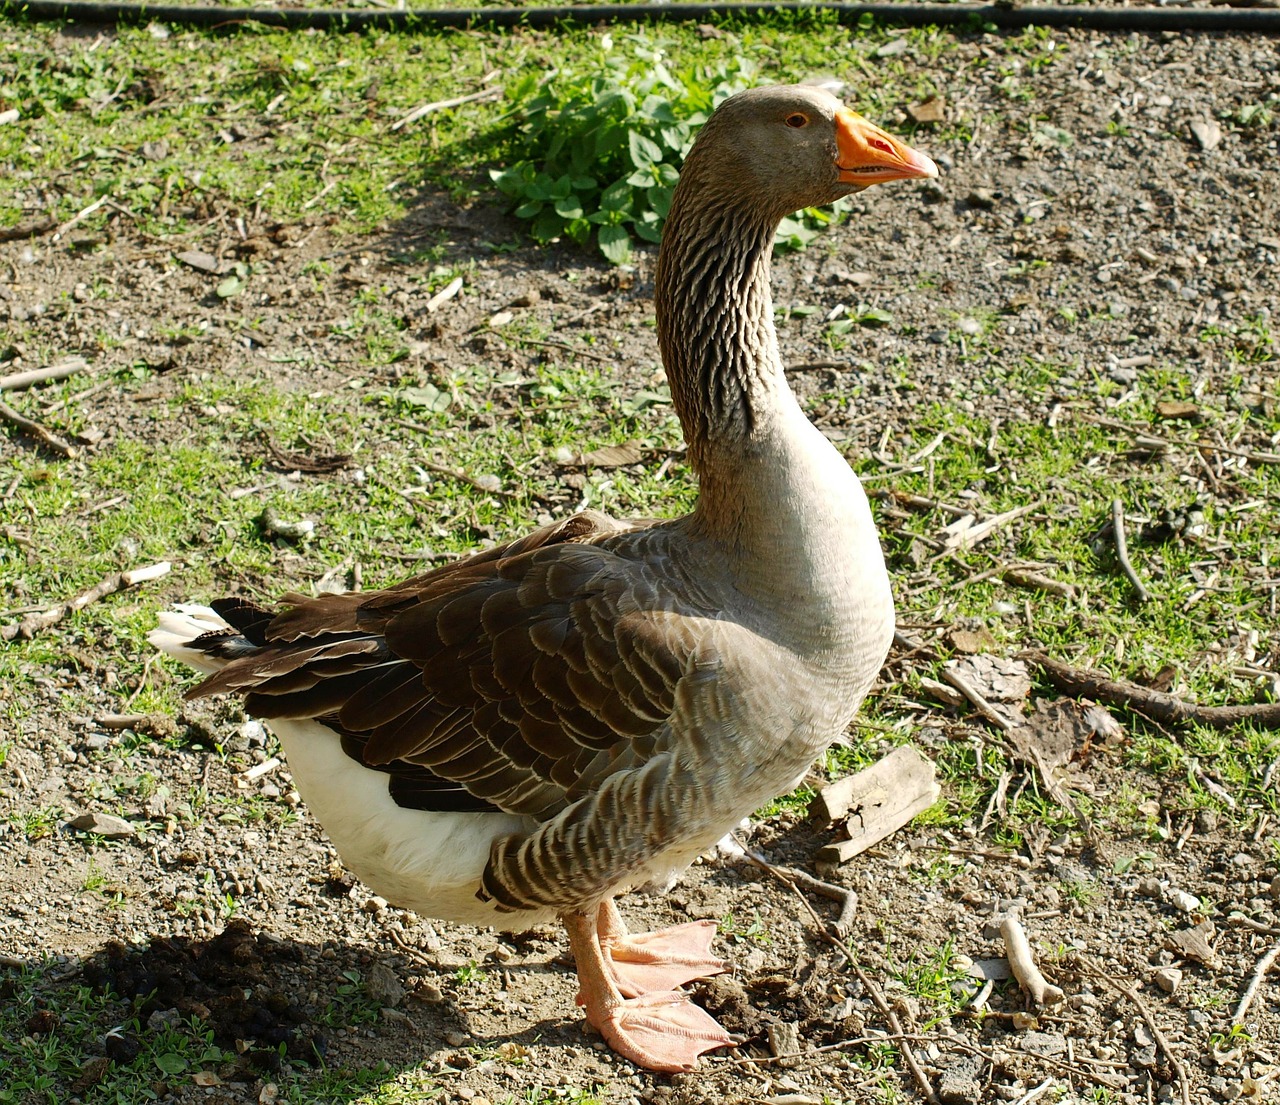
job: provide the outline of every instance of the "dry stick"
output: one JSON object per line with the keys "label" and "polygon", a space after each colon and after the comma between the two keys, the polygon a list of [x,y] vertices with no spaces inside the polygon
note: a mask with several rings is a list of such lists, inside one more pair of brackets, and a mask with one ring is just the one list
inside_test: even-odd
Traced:
{"label": "dry stick", "polygon": [[1196,723],[1215,728],[1229,728],[1247,722],[1270,728],[1280,728],[1280,703],[1222,706],[1200,706],[1166,693],[1152,690],[1126,680],[1113,680],[1093,669],[1076,669],[1052,659],[1039,650],[1024,650],[1016,657],[1036,665],[1059,690],[1074,697],[1086,697],[1111,706],[1132,708],[1156,722],[1167,724]]}
{"label": "dry stick", "polygon": [[773,864],[757,854],[743,847],[742,857],[748,862],[765,870],[795,882],[801,882],[822,896],[840,904],[840,913],[830,928],[836,937],[843,938],[849,935],[858,903],[858,894],[854,891],[819,879],[800,869]]}
{"label": "dry stick", "polygon": [[1273,936],[1280,936],[1280,929],[1260,922],[1233,911],[1228,918],[1230,924],[1248,928],[1254,931]]}
{"label": "dry stick", "polygon": [[551,340],[543,340],[522,336],[517,337],[513,336],[511,340],[519,345],[529,345],[540,347],[560,349],[568,352],[576,356],[582,357],[604,363],[614,364],[615,358],[596,354],[583,350],[562,342]]}
{"label": "dry stick", "polygon": [[944,680],[961,693],[970,701],[984,719],[1002,732],[1009,732],[1015,727],[1008,719],[1004,717],[987,701],[983,695],[962,676],[952,669],[944,667],[941,673]]}
{"label": "dry stick", "polygon": [[1157,1024],[1150,1010],[1135,989],[1108,974],[1100,965],[1082,957],[1083,961],[1096,976],[1104,980],[1134,1003],[1158,1046],[1168,1059],[1177,1076],[1183,1105],[1190,1105],[1189,1081],[1185,1069]]}
{"label": "dry stick", "polygon": [[924,1098],[933,1105],[940,1105],[939,1099],[927,1077],[916,1059],[896,1014],[888,1004],[876,983],[867,975],[841,940],[832,935],[807,899],[793,882],[776,869],[768,866],[769,873],[789,888],[809,915],[822,938],[840,952],[858,977],[863,986],[880,1012],[887,1020],[892,1030],[901,1040],[903,1057]]}
{"label": "dry stick", "polygon": [[449,477],[464,483],[478,491],[509,500],[515,500],[519,498],[518,494],[506,490],[487,487],[479,480],[460,470],[420,458],[413,462],[430,472]]}
{"label": "dry stick", "polygon": [[1127,543],[1124,526],[1124,509],[1121,499],[1114,499],[1112,507],[1113,534],[1117,558],[1124,573],[1134,588],[1140,602],[1149,602],[1151,596],[1141,581],[1128,556]]}
{"label": "dry stick", "polygon": [[1062,989],[1046,981],[1034,961],[1026,934],[1017,918],[1007,915],[1001,923],[1000,930],[1010,968],[1015,978],[1037,1006],[1057,1004],[1064,1000],[1065,994]]}
{"label": "dry stick", "polygon": [[1206,451],[1244,458],[1255,463],[1266,464],[1280,464],[1280,454],[1245,450],[1204,442],[1190,441],[1162,436],[1145,427],[1130,425],[1120,421],[1097,416],[1084,415],[1085,420],[1104,427],[1121,430],[1134,435],[1149,439],[1163,446]]}
{"label": "dry stick", "polygon": [[12,424],[30,436],[42,442],[51,449],[70,459],[74,458],[79,454],[77,449],[54,434],[42,425],[27,418],[3,402],[0,402],[0,418]]}
{"label": "dry stick", "polygon": [[16,373],[0,377],[0,391],[9,391],[20,390],[42,382],[63,379],[87,369],[89,364],[82,358],[73,356],[45,367]]}
{"label": "dry stick", "polygon": [[1258,962],[1232,1018],[1232,1023],[1236,1025],[1241,1024],[1248,1009],[1269,970],[1273,967],[1280,956],[1280,942],[1277,942]]}
{"label": "dry stick", "polygon": [[394,132],[432,112],[462,105],[471,102],[498,97],[502,92],[502,87],[494,87],[479,92],[424,104],[415,109],[392,124],[390,130]]}
{"label": "dry stick", "polygon": [[1004,569],[1002,576],[1003,580],[1012,585],[1041,591],[1069,599],[1077,598],[1078,589],[1072,584],[1059,581],[1037,572],[1016,567]]}
{"label": "dry stick", "polygon": [[107,596],[140,583],[159,578],[170,572],[170,562],[160,562],[152,565],[115,574],[106,578],[87,591],[66,602],[39,613],[28,616],[19,623],[11,623],[0,628],[0,640],[11,640],[15,638],[30,639],[38,632],[58,623],[66,617]]}

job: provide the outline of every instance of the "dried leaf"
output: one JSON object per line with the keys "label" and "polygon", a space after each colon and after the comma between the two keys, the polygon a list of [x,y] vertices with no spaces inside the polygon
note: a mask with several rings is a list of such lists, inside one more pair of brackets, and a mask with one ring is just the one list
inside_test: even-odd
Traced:
{"label": "dried leaf", "polygon": [[1031,681],[1027,666],[1020,660],[1004,658],[990,653],[978,653],[949,662],[947,666],[991,703],[1023,703],[1030,693]]}
{"label": "dried leaf", "polygon": [[642,449],[638,442],[631,441],[618,445],[605,446],[585,453],[579,453],[566,463],[566,466],[574,466],[600,468],[614,468],[632,465],[640,462],[642,458]]}
{"label": "dried leaf", "polygon": [[1221,961],[1208,941],[1216,933],[1211,922],[1206,921],[1193,927],[1172,932],[1166,937],[1164,945],[1166,949],[1174,951],[1177,955],[1200,963],[1214,971],[1221,966]]}
{"label": "dried leaf", "polygon": [[221,267],[219,261],[209,253],[199,250],[186,250],[175,255],[179,261],[200,271],[212,274],[218,273]]}
{"label": "dried leaf", "polygon": [[1156,402],[1156,412],[1159,418],[1169,420],[1198,420],[1200,412],[1197,404],[1190,402],[1169,400]]}

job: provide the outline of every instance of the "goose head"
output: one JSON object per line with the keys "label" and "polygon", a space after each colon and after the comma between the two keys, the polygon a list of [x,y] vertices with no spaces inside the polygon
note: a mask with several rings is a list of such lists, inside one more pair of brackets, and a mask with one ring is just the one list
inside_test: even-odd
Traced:
{"label": "goose head", "polygon": [[724,101],[708,121],[687,160],[681,176],[694,175],[704,196],[718,195],[722,202],[752,207],[767,219],[780,219],[801,208],[824,205],[878,183],[939,175],[932,160],[852,111],[831,94],[814,86],[764,86],[741,92]]}

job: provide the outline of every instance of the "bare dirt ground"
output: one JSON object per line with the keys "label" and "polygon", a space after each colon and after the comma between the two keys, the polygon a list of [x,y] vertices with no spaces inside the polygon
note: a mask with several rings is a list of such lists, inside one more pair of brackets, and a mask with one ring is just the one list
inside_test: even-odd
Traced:
{"label": "bare dirt ground", "polygon": [[[723,943],[735,972],[698,990],[699,1000],[748,1042],[736,1057],[709,1057],[694,1076],[655,1076],[616,1060],[581,1027],[561,933],[550,929],[515,938],[430,923],[383,904],[342,872],[333,849],[307,814],[281,826],[175,818],[162,802],[129,812],[152,829],[91,858],[81,839],[62,830],[32,841],[9,816],[34,804],[89,811],[110,761],[97,754],[121,738],[62,706],[68,688],[97,693],[105,712],[121,707],[115,640],[65,629],[65,661],[30,666],[16,687],[16,741],[0,778],[0,946],[7,964],[52,955],[51,985],[158,992],[143,1013],[204,1009],[226,1039],[256,1041],[245,1059],[221,1067],[217,1086],[157,1077],[161,1101],[233,1103],[269,1100],[274,1042],[303,1057],[319,1046],[332,1069],[414,1065],[434,1078],[443,1101],[570,1100],[588,1091],[607,1102],[866,1102],[920,1097],[900,1058],[877,1070],[875,1034],[895,1031],[790,891],[757,870],[718,860],[698,864],[671,894],[623,903],[637,925],[733,916]],[[937,187],[868,193],[842,229],[776,266],[775,301],[819,306],[781,329],[784,360],[813,367],[793,377],[814,416],[852,452],[868,449],[932,401],[960,401],[1006,421],[1041,420],[1061,401],[1105,409],[1098,383],[1145,372],[1144,356],[1194,376],[1198,395],[1239,403],[1277,403],[1276,364],[1227,365],[1197,336],[1208,325],[1270,315],[1280,301],[1280,130],[1232,125],[1242,108],[1280,92],[1280,48],[1273,39],[1068,36],[1051,88],[1023,73],[1038,110],[997,115],[973,140],[933,146],[945,172]],[[1045,836],[1008,856],[973,824],[956,833],[906,830],[833,876],[861,897],[852,937],[862,966],[884,989],[926,1075],[947,1102],[1040,1101],[1264,1101],[1280,1055],[1280,984],[1263,981],[1247,1015],[1248,1039],[1230,1038],[1231,1013],[1280,927],[1280,827],[1261,818],[1247,834],[1216,817],[1162,806],[1167,779],[1120,769],[1104,754],[1085,769],[1097,793],[1133,792],[1149,803],[1147,824]],[[175,244],[139,240],[121,220],[92,248],[38,239],[0,244],[0,306],[33,337],[67,351],[90,350],[101,327],[128,336],[94,361],[101,370],[143,361],[159,370],[144,389],[109,388],[95,397],[99,450],[127,441],[199,435],[208,411],[159,420],[151,405],[191,373],[266,374],[282,387],[334,391],[353,374],[351,349],[329,327],[368,282],[392,286],[420,344],[402,372],[481,353],[498,371],[546,355],[487,337],[483,323],[503,309],[553,327],[554,339],[580,349],[591,334],[622,342],[609,355],[626,387],[654,385],[649,256],[627,277],[572,252],[480,253],[477,242],[511,235],[502,214],[429,197],[406,223],[369,239],[338,238],[324,225],[232,228],[201,249],[262,262],[254,307],[266,320],[252,343],[227,322],[246,302],[218,303],[206,275],[174,261]],[[893,980],[916,947],[983,962],[1005,955],[992,919],[1017,908],[1066,1000],[1033,1018],[1018,987],[997,982],[985,1017],[928,1018],[936,1007]],[[212,795],[242,793],[239,768],[266,759],[269,737],[227,707],[199,721],[231,755],[151,743],[133,761],[179,793],[203,784]],[[477,264],[459,300],[429,319],[391,254],[445,228],[451,256]],[[1001,364],[959,358],[952,331],[978,313],[997,315],[1007,361],[1033,355],[1072,366],[1039,395],[1003,386]],[[786,815],[751,831],[751,843],[776,861],[807,868],[830,830]],[[821,337],[827,312],[858,299],[893,312],[895,327],[851,333],[850,348],[834,356]],[[974,734],[964,711],[918,713],[923,749]],[[249,784],[269,801],[291,801],[287,765]],[[968,84],[959,72],[949,92],[954,104],[999,101],[993,88]],[[113,910],[83,889],[95,861],[122,900]],[[232,927],[201,892],[210,883],[239,901]],[[859,407],[828,412],[817,396],[857,385]],[[548,468],[551,506],[571,510],[576,491]],[[121,292],[107,310],[76,291],[103,281]],[[277,358],[300,334],[313,349],[313,365]],[[1219,142],[1197,140],[1190,123],[1216,120]],[[786,1040],[829,1049],[777,1060]],[[180,596],[175,587],[129,598],[158,606]],[[900,617],[919,627],[931,619],[906,596]],[[386,969],[408,992],[366,990]],[[376,1015],[323,1024],[325,1007]],[[1185,974],[1171,994],[1154,977],[1169,966]],[[1201,945],[1179,935],[1209,916]],[[888,693],[904,670],[891,662],[880,689]],[[28,450],[32,443],[10,433],[0,450]],[[317,258],[333,266],[322,278],[302,271]],[[159,334],[199,332],[178,344]],[[976,37],[959,56],[988,48]],[[828,922],[831,903],[811,899]]]}

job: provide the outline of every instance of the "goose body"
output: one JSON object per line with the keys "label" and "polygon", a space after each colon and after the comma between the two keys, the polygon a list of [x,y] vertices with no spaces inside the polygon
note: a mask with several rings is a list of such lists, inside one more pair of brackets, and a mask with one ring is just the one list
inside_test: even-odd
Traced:
{"label": "goose body", "polygon": [[866,498],[848,464],[802,413],[783,376],[773,327],[768,270],[772,234],[782,216],[885,180],[933,174],[933,164],[810,87],[752,89],[727,100],[706,124],[682,171],[659,255],[656,294],[660,347],[701,490],[694,513],[670,522],[625,522],[590,510],[381,592],[284,597],[280,614],[234,598],[163,613],[152,642],[209,675],[192,694],[236,693],[277,732],[302,797],[353,872],[390,902],[436,918],[517,930],[560,917],[577,961],[586,1016],[616,1051],[653,1070],[688,1070],[701,1052],[733,1041],[716,1022],[682,996],[680,985],[726,967],[709,952],[715,924],[705,921],[652,934],[628,935],[612,900],[631,887],[668,882],[745,816],[799,781],[811,763],[850,724],[886,653],[894,630],[891,591]]}

